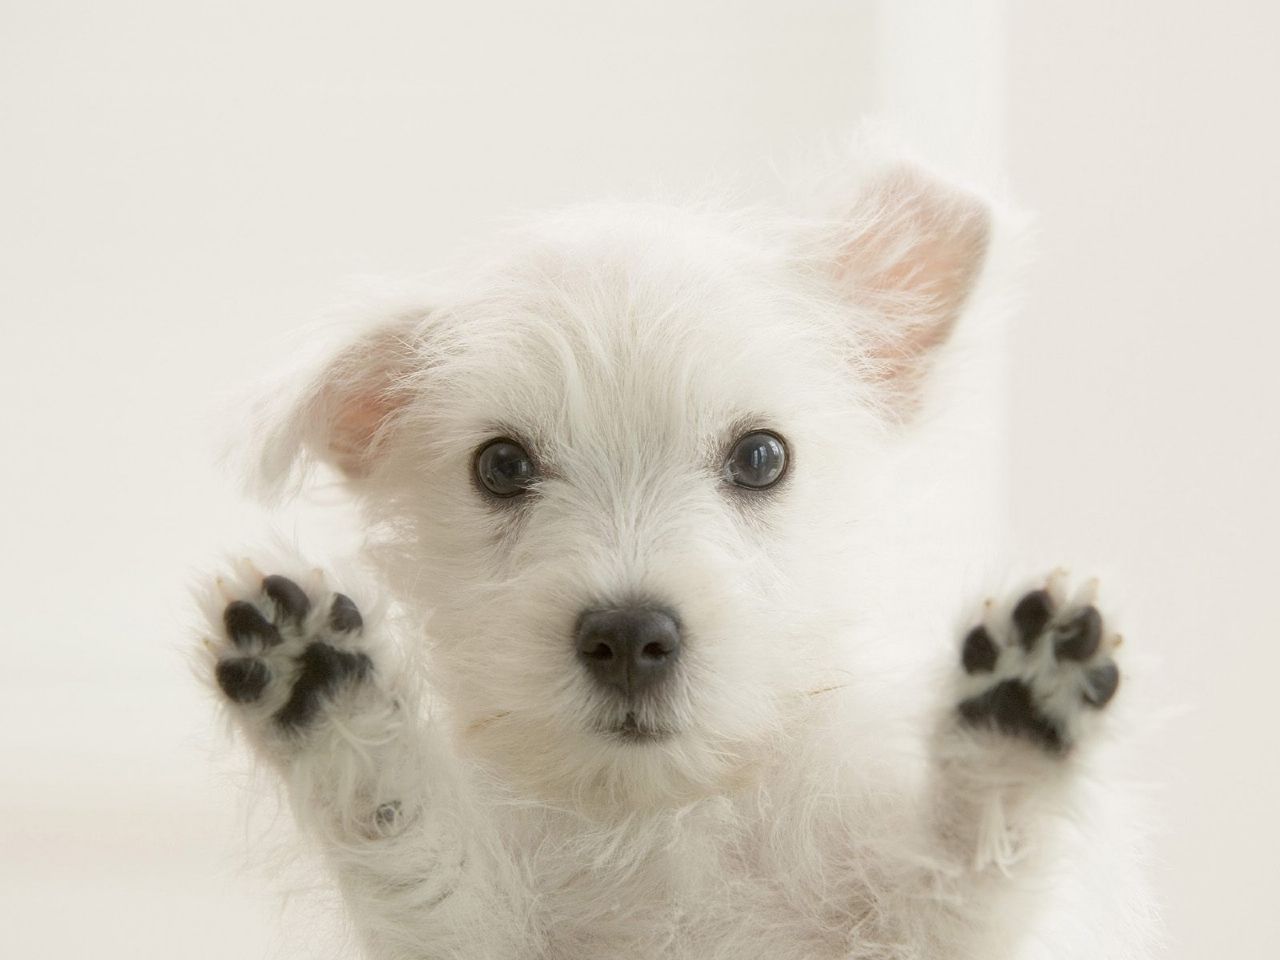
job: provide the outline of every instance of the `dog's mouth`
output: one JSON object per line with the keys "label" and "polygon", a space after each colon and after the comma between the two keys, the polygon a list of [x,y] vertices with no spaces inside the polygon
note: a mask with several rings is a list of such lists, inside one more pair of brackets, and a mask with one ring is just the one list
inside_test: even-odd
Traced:
{"label": "dog's mouth", "polygon": [[674,736],[675,731],[662,727],[653,725],[639,719],[634,712],[628,712],[622,723],[609,729],[608,733],[615,739],[621,742],[630,744],[653,743],[662,741]]}

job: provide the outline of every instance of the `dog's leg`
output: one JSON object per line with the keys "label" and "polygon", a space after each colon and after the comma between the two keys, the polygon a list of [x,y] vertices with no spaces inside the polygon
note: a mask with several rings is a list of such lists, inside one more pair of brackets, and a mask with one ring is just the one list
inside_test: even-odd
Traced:
{"label": "dog's leg", "polygon": [[942,869],[931,879],[940,898],[936,947],[947,957],[995,958],[1013,954],[1022,933],[1019,917],[1029,921],[1051,875],[1055,822],[1068,811],[1082,760],[1118,687],[1120,676],[1114,656],[1120,639],[1109,631],[1094,603],[1095,583],[1068,597],[1063,576],[1054,575],[1043,588],[1020,595],[1011,607],[988,603],[984,619],[965,636],[953,698],[934,743],[933,831],[943,850]]}
{"label": "dog's leg", "polygon": [[265,576],[246,563],[236,576],[220,579],[208,598],[207,671],[234,722],[258,755],[283,776],[299,825],[316,840],[337,877],[369,957],[386,960],[437,955],[507,957],[511,898],[499,896],[496,864],[452,759],[420,713],[413,683],[406,672],[395,670],[378,622],[367,623],[355,601],[325,586],[323,575]]}

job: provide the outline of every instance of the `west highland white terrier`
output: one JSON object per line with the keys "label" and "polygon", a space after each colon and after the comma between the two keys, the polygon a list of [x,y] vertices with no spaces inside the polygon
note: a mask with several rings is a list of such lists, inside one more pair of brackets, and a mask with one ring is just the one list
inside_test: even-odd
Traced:
{"label": "west highland white terrier", "polygon": [[426,301],[386,308],[313,373],[267,431],[263,467],[270,482],[293,485],[315,464],[339,471],[366,516],[373,590],[293,560],[239,564],[208,588],[204,671],[244,739],[283,779],[299,822],[323,850],[369,959],[614,958],[927,960],[1146,957],[1147,913],[1118,802],[1089,770],[1120,683],[1116,635],[1095,605],[1093,584],[1071,589],[1061,574],[949,617],[958,624],[921,638],[917,614],[947,592],[902,546],[941,536],[920,519],[918,465],[900,472],[917,428],[952,400],[938,374],[961,329],[995,309],[991,265],[1001,221],[992,204],[909,163],[877,163],[835,183],[822,216],[784,216],[697,206],[599,204],[540,219],[501,238],[500,254],[449,276]]}

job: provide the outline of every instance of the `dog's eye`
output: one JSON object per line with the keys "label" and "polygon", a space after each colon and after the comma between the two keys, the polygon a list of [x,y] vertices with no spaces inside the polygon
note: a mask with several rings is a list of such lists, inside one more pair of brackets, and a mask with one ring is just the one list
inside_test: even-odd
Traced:
{"label": "dog's eye", "polygon": [[514,441],[504,438],[490,441],[479,450],[475,459],[475,473],[480,483],[491,493],[499,497],[512,497],[525,492],[536,478],[533,460],[524,448]]}
{"label": "dog's eye", "polygon": [[737,486],[758,490],[772,486],[782,478],[787,468],[787,449],[781,438],[769,432],[757,431],[746,434],[736,442],[725,465],[725,477]]}

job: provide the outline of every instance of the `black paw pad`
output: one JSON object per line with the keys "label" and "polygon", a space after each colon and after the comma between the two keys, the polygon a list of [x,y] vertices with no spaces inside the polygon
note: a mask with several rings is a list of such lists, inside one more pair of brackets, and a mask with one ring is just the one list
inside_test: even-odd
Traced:
{"label": "black paw pad", "polygon": [[994,669],[999,655],[999,650],[995,642],[985,627],[977,626],[967,636],[964,643],[962,657],[963,666],[967,674],[988,673]]}
{"label": "black paw pad", "polygon": [[334,632],[341,633],[353,632],[360,629],[363,624],[363,619],[358,609],[352,600],[344,594],[335,594],[329,615],[329,626]]}
{"label": "black paw pad", "polygon": [[1092,658],[1099,648],[1102,636],[1102,618],[1097,609],[1091,606],[1085,608],[1070,620],[1055,629],[1055,653],[1058,659],[1082,662]]}
{"label": "black paw pad", "polygon": [[311,602],[304,591],[294,581],[279,575],[265,577],[262,584],[263,591],[275,603],[279,620],[287,620],[298,625],[305,619],[311,608]]}
{"label": "black paw pad", "polygon": [[959,709],[961,716],[971,725],[989,727],[1011,735],[1022,737],[1058,753],[1065,748],[1061,734],[1053,723],[1036,709],[1032,693],[1026,684],[1018,680],[1005,680],[982,694],[961,703]]}
{"label": "black paw pad", "polygon": [[216,668],[216,678],[219,686],[229,699],[237,703],[248,703],[257,701],[271,679],[270,669],[262,661],[252,658],[237,658],[220,661]]}
{"label": "black paw pad", "polygon": [[319,711],[324,700],[345,684],[363,679],[372,671],[372,663],[366,654],[342,651],[323,643],[316,642],[308,645],[297,660],[300,669],[288,700],[275,716],[277,722],[285,728],[299,728],[311,722]]}
{"label": "black paw pad", "polygon": [[1027,594],[1020,600],[1013,610],[1012,619],[1017,630],[1019,639],[1023,647],[1028,650],[1032,649],[1038,639],[1044,632],[1052,617],[1053,609],[1053,601],[1047,590],[1038,590]]}
{"label": "black paw pad", "polygon": [[1085,676],[1086,680],[1083,696],[1086,703],[1096,708],[1102,708],[1114,697],[1120,682],[1120,675],[1117,665],[1113,662],[1108,662],[1088,670]]}
{"label": "black paw pad", "polygon": [[234,601],[227,606],[224,612],[224,623],[227,634],[238,647],[247,647],[255,638],[265,647],[275,646],[281,642],[281,637],[277,628],[265,618],[255,606],[245,601]]}

